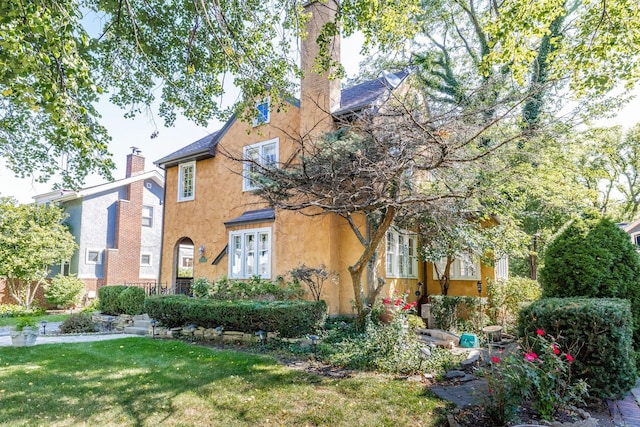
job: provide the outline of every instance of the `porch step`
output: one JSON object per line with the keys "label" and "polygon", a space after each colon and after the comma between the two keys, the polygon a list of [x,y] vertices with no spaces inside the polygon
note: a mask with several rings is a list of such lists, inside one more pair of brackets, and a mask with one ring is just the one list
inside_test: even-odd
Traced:
{"label": "porch step", "polygon": [[128,326],[124,328],[124,333],[127,334],[132,334],[144,336],[149,335],[149,328],[147,327]]}
{"label": "porch step", "polygon": [[151,319],[149,319],[148,315],[144,314],[145,315],[135,316],[133,318],[133,325],[124,328],[124,333],[140,335],[142,336],[151,335],[152,332]]}

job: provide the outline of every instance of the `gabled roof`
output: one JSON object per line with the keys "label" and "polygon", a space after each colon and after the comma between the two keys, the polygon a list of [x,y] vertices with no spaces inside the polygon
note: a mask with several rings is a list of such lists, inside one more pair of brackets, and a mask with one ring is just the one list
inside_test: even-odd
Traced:
{"label": "gabled roof", "polygon": [[383,71],[378,78],[364,82],[347,89],[342,90],[340,107],[332,114],[337,116],[358,111],[372,106],[376,106],[386,101],[391,92],[399,86],[405,79],[409,75],[409,71],[404,70],[397,73],[392,73]]}
{"label": "gabled roof", "polygon": [[128,185],[137,181],[150,179],[158,184],[159,186],[164,187],[164,178],[158,171],[154,170],[126,178],[81,189],[77,191],[71,190],[58,190],[34,196],[36,204],[51,202],[64,202],[82,198]]}
{"label": "gabled roof", "polygon": [[[332,115],[337,116],[353,113],[373,106],[377,106],[385,102],[393,91],[402,83],[409,74],[408,69],[395,73],[383,71],[378,78],[364,82],[341,91],[341,101],[340,106]],[[225,124],[221,129],[182,148],[154,162],[156,166],[163,168],[175,166],[181,163],[214,157],[217,144],[227,132],[236,120],[235,114]],[[290,100],[291,104],[298,108],[300,107],[299,100]]]}
{"label": "gabled roof", "polygon": [[158,160],[154,162],[155,165],[162,168],[174,166],[183,162],[208,158],[215,156],[215,147],[221,139],[235,122],[236,118],[234,114],[223,127],[215,132],[204,137]]}

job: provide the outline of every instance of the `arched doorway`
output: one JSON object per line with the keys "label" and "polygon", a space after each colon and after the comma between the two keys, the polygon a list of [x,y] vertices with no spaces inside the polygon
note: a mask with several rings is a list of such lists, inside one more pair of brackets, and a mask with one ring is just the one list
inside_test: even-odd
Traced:
{"label": "arched doorway", "polygon": [[173,293],[191,295],[191,287],[193,280],[194,252],[194,244],[192,240],[186,236],[177,241],[174,247],[174,280]]}

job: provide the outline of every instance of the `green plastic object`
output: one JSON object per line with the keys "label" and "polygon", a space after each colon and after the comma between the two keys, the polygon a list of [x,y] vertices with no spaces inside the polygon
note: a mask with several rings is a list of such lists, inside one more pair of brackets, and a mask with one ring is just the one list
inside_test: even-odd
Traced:
{"label": "green plastic object", "polygon": [[465,333],[461,335],[460,340],[460,347],[467,348],[472,348],[479,347],[479,343],[477,335],[468,333]]}

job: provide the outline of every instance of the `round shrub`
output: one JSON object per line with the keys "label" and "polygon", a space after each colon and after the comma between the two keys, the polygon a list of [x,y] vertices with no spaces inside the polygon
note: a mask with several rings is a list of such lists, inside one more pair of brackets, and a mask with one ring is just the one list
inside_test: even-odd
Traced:
{"label": "round shrub", "polygon": [[595,217],[589,217],[575,220],[548,245],[545,251],[544,264],[540,271],[539,279],[545,297],[625,298],[631,302],[631,308],[635,323],[634,338],[637,349],[640,342],[640,257],[626,232],[609,220]]}
{"label": "round shrub", "polygon": [[138,315],[144,313],[144,301],[146,296],[143,288],[133,287],[128,287],[121,292],[118,297],[118,306],[120,310],[119,314]]}
{"label": "round shrub", "polygon": [[117,315],[122,313],[119,300],[119,295],[128,287],[117,285],[101,286],[98,291],[99,301],[99,309],[102,313],[112,315]]}
{"label": "round shrub", "polygon": [[62,308],[66,308],[77,305],[84,293],[85,287],[84,283],[81,280],[74,276],[63,276],[59,274],[53,278],[51,282],[45,286],[44,295],[48,303]]}
{"label": "round shrub", "polygon": [[204,277],[200,277],[195,279],[191,288],[195,298],[203,298],[208,296],[209,292],[209,287],[210,287],[208,279]]}
{"label": "round shrub", "polygon": [[77,314],[73,314],[66,319],[60,326],[60,333],[85,333],[96,332],[96,328],[94,324],[91,319],[90,315],[82,313]]}

